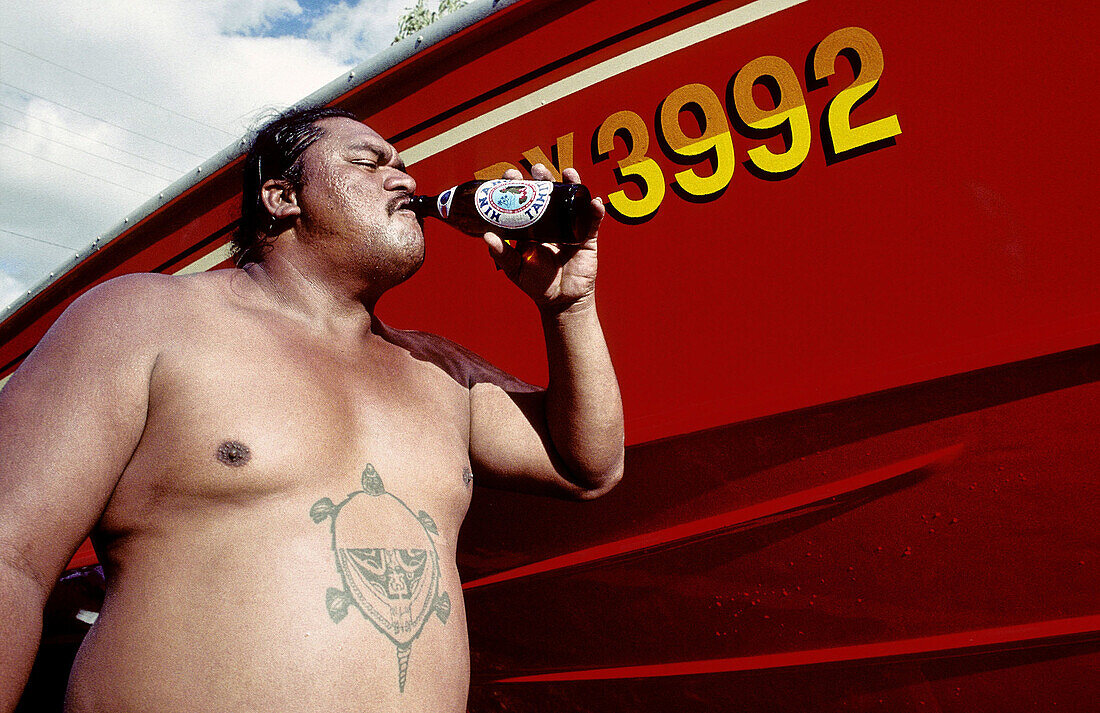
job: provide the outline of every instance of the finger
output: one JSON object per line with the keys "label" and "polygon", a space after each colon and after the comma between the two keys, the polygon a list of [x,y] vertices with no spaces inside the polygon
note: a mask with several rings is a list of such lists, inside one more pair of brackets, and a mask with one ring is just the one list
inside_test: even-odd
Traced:
{"label": "finger", "polygon": [[504,254],[506,246],[503,240],[497,235],[491,232],[487,232],[483,235],[483,239],[489,249],[491,257],[495,260]]}
{"label": "finger", "polygon": [[534,180],[544,180],[554,181],[554,174],[542,163],[536,163],[531,168],[531,175]]}
{"label": "finger", "polygon": [[570,183],[581,183],[579,173],[575,168],[570,167],[562,170],[562,176],[563,182]]}
{"label": "finger", "polygon": [[503,178],[510,180],[522,180],[523,177],[521,172],[518,169],[512,168],[506,170],[503,175]]}
{"label": "finger", "polygon": [[598,230],[607,213],[607,211],[601,197],[594,197],[590,203],[590,213],[592,218],[591,225],[589,232],[594,235]]}
{"label": "finger", "polygon": [[585,247],[594,248],[596,239],[602,222],[606,216],[607,211],[600,197],[593,197],[589,207],[591,218],[590,224],[584,241],[581,245]]}
{"label": "finger", "polygon": [[503,270],[509,277],[517,272],[522,262],[522,257],[518,251],[493,232],[486,232],[482,237],[489,249],[490,256],[493,260],[498,270]]}
{"label": "finger", "polygon": [[596,223],[602,220],[606,215],[606,208],[601,197],[597,196],[598,197],[593,197],[590,203],[592,215]]}

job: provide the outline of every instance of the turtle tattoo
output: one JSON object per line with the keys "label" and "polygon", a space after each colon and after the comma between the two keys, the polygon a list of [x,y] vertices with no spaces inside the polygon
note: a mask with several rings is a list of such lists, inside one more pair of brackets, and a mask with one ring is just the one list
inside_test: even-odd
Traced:
{"label": "turtle tattoo", "polygon": [[[330,498],[322,498],[311,507],[310,516],[318,524],[330,519],[336,567],[344,584],[343,589],[329,588],[326,594],[326,608],[335,624],[344,619],[352,605],[397,646],[399,690],[404,691],[412,643],[420,634],[432,613],[445,625],[452,609],[449,595],[441,589],[439,560],[432,536],[438,536],[438,527],[425,511],[414,514],[403,501],[386,491],[380,476],[371,464],[367,464],[362,474],[362,490],[353,492],[337,505]],[[415,525],[409,528],[410,518]]]}

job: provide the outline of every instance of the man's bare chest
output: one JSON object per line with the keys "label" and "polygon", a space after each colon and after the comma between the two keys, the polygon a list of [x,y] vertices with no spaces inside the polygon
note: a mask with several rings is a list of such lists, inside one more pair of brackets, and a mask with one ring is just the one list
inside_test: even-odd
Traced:
{"label": "man's bare chest", "polygon": [[468,391],[437,368],[394,348],[352,358],[291,343],[260,344],[246,343],[166,350],[154,369],[145,432],[123,484],[138,495],[137,500],[171,508],[202,504],[215,506],[310,501],[316,493],[352,491],[368,462],[384,474],[394,491],[414,498],[444,519],[462,519],[469,499]]}

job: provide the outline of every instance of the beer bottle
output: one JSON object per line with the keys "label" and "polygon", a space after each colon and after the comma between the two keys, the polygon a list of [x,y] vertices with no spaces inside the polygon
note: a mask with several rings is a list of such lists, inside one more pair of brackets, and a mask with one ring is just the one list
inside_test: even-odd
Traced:
{"label": "beer bottle", "polygon": [[490,231],[507,240],[531,241],[541,243],[578,244],[586,241],[591,222],[589,189],[582,185],[547,181],[496,179],[481,181],[470,181],[451,188],[436,196],[414,196],[410,207],[421,220],[427,216],[441,220],[467,234],[477,236]]}

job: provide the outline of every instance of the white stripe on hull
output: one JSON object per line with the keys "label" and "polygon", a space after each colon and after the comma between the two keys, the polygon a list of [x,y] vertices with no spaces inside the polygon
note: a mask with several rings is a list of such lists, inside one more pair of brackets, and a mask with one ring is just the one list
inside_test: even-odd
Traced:
{"label": "white stripe on hull", "polygon": [[226,244],[203,257],[174,272],[175,275],[182,275],[191,274],[208,270],[230,258],[230,245]]}
{"label": "white stripe on hull", "polygon": [[498,126],[603,81],[680,50],[802,3],[807,0],[759,0],[679,31],[585,69],[486,113],[400,152],[407,166],[423,160]]}

